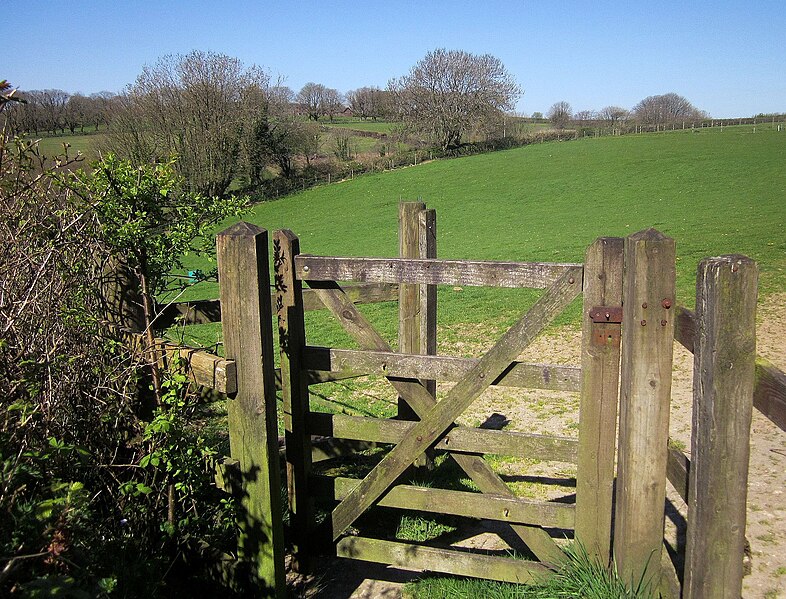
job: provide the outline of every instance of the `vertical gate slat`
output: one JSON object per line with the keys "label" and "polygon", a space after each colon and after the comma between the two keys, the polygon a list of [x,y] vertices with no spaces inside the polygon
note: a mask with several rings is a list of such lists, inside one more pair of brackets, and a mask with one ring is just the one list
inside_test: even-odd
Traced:
{"label": "vertical gate slat", "polygon": [[599,238],[588,249],[585,256],[584,295],[582,337],[582,382],[579,427],[579,449],[576,496],[576,538],[582,543],[589,555],[606,565],[610,560],[616,426],[619,389],[620,345],[621,324],[594,323],[589,313],[592,308],[601,306],[617,307],[622,304],[623,238]]}
{"label": "vertical gate slat", "polygon": [[624,582],[636,585],[641,580],[657,589],[660,583],[661,555],[663,542],[667,452],[675,311],[675,242],[652,228],[626,237],[624,244],[623,319],[618,463],[615,517],[614,557]]}
{"label": "vertical gate slat", "polygon": [[[437,351],[437,286],[422,284],[420,288],[420,353],[428,355],[436,355]],[[437,258],[436,235],[436,211],[432,209],[418,212],[418,231],[419,257],[423,259],[433,259]],[[421,381],[432,396],[436,397],[437,381],[429,379]]]}
{"label": "vertical gate slat", "polygon": [[217,249],[225,353],[227,358],[235,360],[237,369],[237,393],[227,401],[231,456],[239,462],[239,480],[230,481],[233,492],[239,495],[240,502],[238,552],[240,560],[250,566],[252,581],[260,595],[285,597],[284,544],[281,507],[275,384],[267,232],[256,226],[241,221],[217,235]]}
{"label": "vertical gate slat", "polygon": [[690,481],[688,495],[688,525],[685,572],[685,598],[690,599],[735,599],[741,596],[746,522],[746,507],[750,435],[755,375],[756,336],[755,323],[758,273],[756,263],[743,255],[704,259],[699,265],[697,280],[696,315],[697,332],[694,349],[694,386]]}
{"label": "vertical gate slat", "polygon": [[313,515],[312,501],[308,488],[308,480],[311,469],[311,445],[306,423],[309,406],[308,384],[302,366],[302,350],[305,345],[304,314],[302,283],[295,277],[294,258],[300,253],[299,240],[295,234],[288,230],[278,230],[274,236],[274,254],[276,309],[278,317],[283,413],[285,432],[285,449],[289,505],[291,514],[294,552],[293,566],[299,571],[307,568],[307,550]]}

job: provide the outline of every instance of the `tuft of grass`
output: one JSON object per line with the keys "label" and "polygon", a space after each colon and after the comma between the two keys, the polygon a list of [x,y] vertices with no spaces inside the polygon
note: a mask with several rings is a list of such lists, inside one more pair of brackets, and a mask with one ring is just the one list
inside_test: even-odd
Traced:
{"label": "tuft of grass", "polygon": [[583,547],[577,544],[571,544],[566,550],[568,558],[564,565],[543,584],[538,586],[520,585],[490,581],[442,576],[425,578],[407,585],[404,590],[405,596],[415,599],[458,599],[480,597],[490,599],[651,599],[654,593],[641,580],[635,588],[631,588],[621,580],[615,568],[609,569],[589,557]]}

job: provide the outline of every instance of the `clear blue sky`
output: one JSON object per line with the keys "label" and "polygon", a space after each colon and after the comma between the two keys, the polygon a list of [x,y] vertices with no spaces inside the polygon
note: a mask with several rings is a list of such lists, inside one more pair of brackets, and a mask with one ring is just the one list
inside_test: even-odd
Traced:
{"label": "clear blue sky", "polygon": [[614,104],[629,108],[648,95],[677,92],[716,117],[748,116],[760,112],[786,112],[786,6],[783,0],[646,2],[556,1],[551,2],[404,0],[342,2],[329,0],[235,2],[231,0],[127,0],[82,1],[1,0],[0,36],[3,46],[0,75],[22,89],[60,88],[70,92],[119,91],[160,56],[200,49],[224,53],[266,68],[296,91],[309,80],[345,91],[366,85],[384,86],[390,78],[404,75],[427,51],[441,47],[492,54],[500,58],[525,92],[517,107],[521,113],[544,112],[556,101],[568,100],[576,111]]}

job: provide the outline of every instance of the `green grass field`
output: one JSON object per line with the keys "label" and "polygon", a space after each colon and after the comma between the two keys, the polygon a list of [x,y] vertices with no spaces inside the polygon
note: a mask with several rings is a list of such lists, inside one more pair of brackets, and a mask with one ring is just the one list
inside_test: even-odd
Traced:
{"label": "green grass field", "polygon": [[344,128],[362,131],[368,131],[378,133],[389,133],[397,123],[382,121],[351,119],[337,119],[332,122],[328,121],[320,121],[321,125],[338,128]]}
{"label": "green grass field", "polygon": [[93,160],[97,157],[94,148],[95,142],[100,138],[100,134],[83,134],[71,135],[67,135],[49,136],[40,138],[39,146],[40,152],[48,157],[64,154],[64,144],[68,144],[68,154],[71,156],[76,155],[77,151],[81,152],[87,160]]}
{"label": "green grass field", "polygon": [[[437,211],[439,257],[447,258],[581,262],[586,247],[599,235],[624,235],[652,226],[677,239],[678,285],[680,300],[690,304],[696,264],[702,257],[727,253],[745,253],[760,262],[761,288],[763,294],[786,288],[786,168],[786,133],[743,127],[714,130],[599,138],[560,143],[549,143],[454,160],[437,161],[393,172],[369,175],[335,185],[319,187],[278,201],[258,204],[245,219],[271,230],[288,227],[300,236],[303,252],[319,254],[392,256],[397,254],[397,205],[400,200],[420,198]],[[208,284],[191,288],[187,298],[216,296],[216,287]],[[205,263],[194,261],[188,267],[206,267]]]}

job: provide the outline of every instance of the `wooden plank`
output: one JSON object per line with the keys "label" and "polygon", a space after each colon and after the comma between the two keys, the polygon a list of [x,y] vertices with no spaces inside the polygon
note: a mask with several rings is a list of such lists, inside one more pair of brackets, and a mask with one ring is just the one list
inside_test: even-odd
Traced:
{"label": "wooden plank", "polygon": [[519,288],[547,288],[563,276],[566,272],[581,268],[581,264],[539,263],[459,260],[331,257],[301,255],[296,259],[297,277],[304,281],[355,281],[366,282],[439,284]]}
{"label": "wooden plank", "polygon": [[307,549],[311,530],[313,526],[313,503],[308,489],[312,452],[310,444],[311,439],[306,427],[306,420],[309,409],[309,389],[302,362],[302,349],[305,344],[305,333],[302,285],[294,276],[294,257],[300,253],[298,237],[288,229],[275,232],[273,241],[276,297],[275,303],[278,319],[280,358],[280,371],[285,435],[288,499],[292,525],[293,565],[296,571],[305,571],[308,563]]}
{"label": "wooden plank", "polygon": [[[447,356],[416,356],[391,352],[352,350],[306,346],[304,350],[304,363],[306,368],[315,373],[322,372],[360,376],[365,374],[420,379],[435,379],[447,382],[457,382],[478,363],[479,359]],[[578,392],[581,384],[581,369],[576,367],[524,363],[514,361],[509,368],[493,381],[491,385]]]}
{"label": "wooden plank", "polygon": [[673,447],[669,447],[667,461],[667,477],[669,481],[683,500],[687,502],[688,498],[689,480],[690,467],[691,463],[689,458],[683,452],[678,449]]}
{"label": "wooden plank", "polygon": [[755,380],[756,320],[758,269],[754,261],[740,254],[706,259],[699,264],[697,277],[696,318],[698,334],[694,351],[694,393],[689,494],[684,597],[688,599],[711,598],[738,599],[742,594],[743,562],[745,546],[746,508],[753,392]]}
{"label": "wooden plank", "polygon": [[273,338],[269,287],[267,232],[251,224],[240,222],[217,235],[217,252],[223,315],[224,345],[227,358],[236,360],[237,369],[237,393],[227,401],[231,457],[239,462],[240,480],[238,557],[250,565],[253,582],[261,593],[283,598],[286,593],[282,515],[280,499],[279,460],[273,357]]}
{"label": "wooden plank", "polygon": [[579,425],[579,461],[577,471],[577,486],[576,537],[583,545],[589,556],[603,564],[610,563],[612,521],[615,464],[617,410],[619,391],[620,344],[621,324],[592,322],[589,311],[598,306],[616,307],[622,305],[623,263],[623,238],[609,238],[597,239],[588,249],[585,256],[582,340],[582,386]]}
{"label": "wooden plank", "polygon": [[[216,299],[208,299],[186,302],[177,302],[157,305],[157,314],[154,325],[157,329],[165,329],[176,324],[203,324],[221,321],[221,312],[220,301]],[[363,304],[396,301],[398,297],[398,285],[386,283],[361,283],[363,284],[350,285],[345,288],[350,299],[356,304]],[[303,290],[303,303],[305,312],[326,309],[313,290]],[[275,292],[271,296],[272,307],[275,311]]]}
{"label": "wooden plank", "polygon": [[695,316],[693,312],[683,306],[677,306],[675,312],[676,316],[674,336],[677,341],[690,352],[694,352],[694,341],[696,334]]}
{"label": "wooden plank", "polygon": [[624,583],[636,585],[641,580],[657,588],[659,584],[664,520],[667,450],[672,368],[675,291],[675,242],[652,228],[626,237],[624,246],[623,317],[624,326],[622,348],[617,491],[615,514],[614,557]]}
{"label": "wooden plank", "polygon": [[[403,509],[520,524],[533,524],[562,529],[572,529],[575,521],[575,505],[562,503],[530,501],[525,499],[410,485],[398,485],[393,487],[377,502],[377,506]],[[314,491],[327,491],[327,496],[331,499],[341,501],[360,483],[360,479],[340,477],[315,477]]]}
{"label": "wooden plank", "polygon": [[756,363],[756,383],[753,396],[754,406],[762,413],[783,430],[786,431],[786,374],[777,368],[764,358],[758,357]]}
{"label": "wooden plank", "polygon": [[[434,444],[434,448],[446,451],[479,454],[485,453],[548,461],[558,461],[568,463],[576,463],[578,454],[578,442],[574,439],[563,437],[555,437],[512,431],[491,430],[468,427],[454,427]],[[312,413],[308,416],[308,429],[311,434],[379,443],[398,443],[405,437],[414,425],[410,422],[353,416],[342,414]]]}
{"label": "wooden plank", "polygon": [[[420,354],[420,327],[421,323],[420,312],[420,286],[412,283],[403,283],[399,285],[398,352],[410,354]],[[399,242],[399,256],[404,259],[419,258],[419,236],[417,215],[420,211],[425,210],[425,204],[421,202],[399,202],[398,228]],[[403,420],[417,420],[416,414],[403,397],[399,396],[397,412],[399,418]]]}
{"label": "wooden plank", "polygon": [[[176,358],[182,360],[187,374],[195,384],[215,390],[222,393],[231,394],[237,392],[237,376],[236,365],[234,361],[210,353],[203,350],[179,345],[160,338],[155,338],[156,355],[164,361],[161,367],[167,367]],[[115,329],[133,353],[137,354],[144,360],[146,337],[143,333],[135,333],[120,329]]]}
{"label": "wooden plank", "polygon": [[482,578],[520,584],[534,584],[543,583],[552,572],[547,567],[536,562],[445,549],[354,536],[343,538],[337,545],[337,556],[392,565],[401,568],[438,572],[460,576]]}
{"label": "wooden plank", "polygon": [[362,482],[333,510],[333,539],[337,539],[393,482],[418,456],[450,427],[455,419],[486,389],[535,338],[581,291],[582,268],[578,267],[567,271],[533,306],[483,357],[473,369],[448,392],[444,400],[433,406],[411,430],[410,434],[388,453]]}
{"label": "wooden plank", "polygon": [[[360,346],[364,348],[390,352],[390,346],[373,328],[352,303],[347,299],[338,285],[333,282],[317,282],[309,284],[318,289],[323,302]],[[480,456],[461,454],[451,454],[452,459],[464,470],[483,493],[491,493],[512,496],[512,492],[500,478]],[[539,559],[545,562],[558,563],[564,558],[564,553],[542,528],[516,525],[512,525],[512,529]],[[390,382],[400,394],[406,396],[408,402],[422,418],[435,404],[435,400],[418,381],[389,378]]]}

